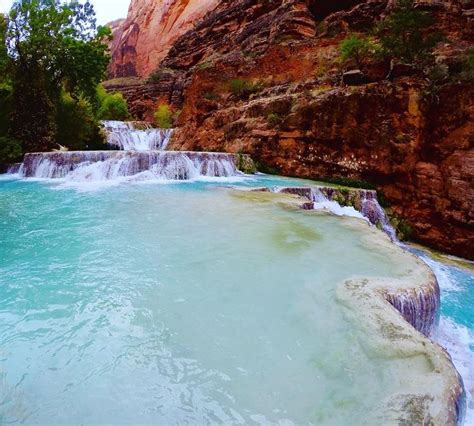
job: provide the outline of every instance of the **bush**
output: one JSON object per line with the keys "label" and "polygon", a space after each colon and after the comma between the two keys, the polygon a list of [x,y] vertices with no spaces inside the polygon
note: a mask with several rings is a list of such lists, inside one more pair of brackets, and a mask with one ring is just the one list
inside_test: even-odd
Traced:
{"label": "bush", "polygon": [[12,106],[12,89],[9,85],[0,83],[0,136],[8,134],[10,127],[10,117]]}
{"label": "bush", "polygon": [[384,54],[392,59],[396,59],[405,63],[416,65],[423,65],[432,58],[432,50],[441,39],[441,33],[434,31],[425,31],[435,22],[429,13],[418,10],[414,8],[414,0],[398,0],[396,6],[391,14],[385,21],[381,23],[377,31]]}
{"label": "bush", "polygon": [[21,158],[23,154],[22,147],[19,141],[6,136],[0,136],[0,164],[4,164],[13,163],[21,161]]}
{"label": "bush", "polygon": [[461,79],[468,81],[474,80],[474,48],[471,48],[467,53],[464,59],[461,75]]}
{"label": "bush", "polygon": [[219,95],[214,92],[210,91],[203,93],[203,97],[205,100],[212,101],[216,101],[220,99]]}
{"label": "bush", "polygon": [[173,125],[173,113],[171,110],[170,106],[168,104],[162,103],[164,104],[160,104],[154,115],[155,122],[158,127],[164,129],[168,129],[172,127]]}
{"label": "bush", "polygon": [[268,124],[273,127],[278,126],[283,121],[281,116],[278,114],[274,113],[270,113],[269,115],[268,113],[267,120]]}
{"label": "bush", "polygon": [[58,106],[57,117],[57,126],[56,143],[66,147],[72,150],[81,150],[99,148],[103,148],[104,140],[99,129],[99,124],[94,114],[93,108],[87,100],[83,99],[73,99],[68,93],[63,93]]}
{"label": "bush", "polygon": [[127,120],[130,116],[127,102],[121,93],[107,93],[105,89],[99,85],[97,93],[98,103],[98,107],[97,116],[99,120],[112,120],[123,121]]}
{"label": "bush", "polygon": [[368,39],[360,37],[356,35],[351,35],[345,39],[341,42],[339,47],[341,60],[345,62],[352,61],[360,70],[363,66],[364,62],[372,53],[374,49],[373,45]]}
{"label": "bush", "polygon": [[244,79],[232,79],[229,83],[229,91],[233,94],[239,96],[248,96],[261,90],[263,87],[262,83],[256,82],[258,83],[253,83],[252,81]]}

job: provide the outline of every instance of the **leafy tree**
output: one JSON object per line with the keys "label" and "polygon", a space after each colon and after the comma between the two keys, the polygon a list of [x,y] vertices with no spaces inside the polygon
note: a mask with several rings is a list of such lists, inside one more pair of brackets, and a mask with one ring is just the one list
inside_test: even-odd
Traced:
{"label": "leafy tree", "polygon": [[428,13],[415,9],[414,4],[414,0],[398,0],[394,9],[388,18],[381,23],[377,31],[381,44],[383,52],[390,57],[409,64],[420,65],[425,63],[431,58],[433,49],[441,38],[441,34],[437,32],[427,31],[429,27],[433,25],[434,21],[432,16]]}
{"label": "leafy tree", "polygon": [[99,120],[116,120],[123,121],[128,119],[129,117],[128,105],[126,100],[121,93],[107,93],[103,86],[99,85],[97,92],[98,104],[99,102],[97,117],[98,115]]}
{"label": "leafy tree", "polygon": [[109,60],[106,42],[110,35],[110,30],[105,28],[97,28],[94,10],[88,0],[83,5],[76,1],[65,3],[55,0],[24,0],[15,2],[9,14],[5,41],[11,61],[10,75],[13,89],[12,116],[12,127],[14,136],[22,142],[25,151],[42,151],[51,149],[56,144],[58,128],[57,120],[64,90],[78,103],[81,99],[87,100],[96,110],[96,86],[104,78]]}
{"label": "leafy tree", "polygon": [[341,42],[339,47],[341,60],[345,62],[348,61],[353,61],[356,66],[360,69],[363,68],[364,61],[373,53],[374,47],[372,43],[368,39],[360,37],[356,35],[351,35],[345,39]]}
{"label": "leafy tree", "polygon": [[168,129],[172,127],[173,123],[173,114],[168,104],[160,104],[154,115],[155,121],[158,127],[165,129]]}
{"label": "leafy tree", "polygon": [[6,19],[4,15],[0,14],[0,84],[5,78],[6,80],[6,75],[8,67],[9,59],[7,51],[6,36],[7,38],[7,23]]}
{"label": "leafy tree", "polygon": [[99,123],[94,113],[93,108],[89,101],[83,98],[75,99],[68,93],[63,91],[58,107],[56,126],[57,124],[56,144],[65,146],[72,150],[82,150],[98,146],[103,145],[99,129]]}
{"label": "leafy tree", "polygon": [[23,153],[22,148],[20,142],[14,139],[7,136],[0,136],[0,164],[6,164],[18,162],[20,161]]}

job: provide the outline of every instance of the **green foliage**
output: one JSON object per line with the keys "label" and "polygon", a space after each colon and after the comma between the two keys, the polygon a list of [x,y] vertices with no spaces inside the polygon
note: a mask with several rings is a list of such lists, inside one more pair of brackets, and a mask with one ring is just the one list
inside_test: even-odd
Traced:
{"label": "green foliage", "polygon": [[263,87],[262,83],[259,82],[255,83],[250,80],[244,79],[232,79],[229,83],[229,91],[233,94],[240,97],[244,97],[249,96],[254,93],[261,91]]}
{"label": "green foliage", "polygon": [[396,5],[393,11],[389,17],[381,23],[377,31],[381,44],[383,53],[387,56],[409,64],[418,65],[422,65],[431,59],[433,49],[442,38],[440,33],[426,30],[435,22],[429,13],[418,10],[414,8],[414,0],[398,0]]}
{"label": "green foliage", "polygon": [[99,129],[99,123],[94,114],[93,108],[88,100],[84,98],[74,99],[70,94],[63,92],[58,106],[57,117],[57,124],[56,143],[67,147],[71,150],[83,150],[103,145],[103,139],[100,134]]}
{"label": "green foliage", "polygon": [[6,135],[9,131],[10,127],[10,118],[12,98],[12,88],[7,84],[0,84],[0,136]]}
{"label": "green foliage", "polygon": [[356,35],[350,35],[340,43],[339,47],[341,60],[345,62],[351,61],[360,69],[362,68],[365,60],[370,57],[374,49],[373,45],[368,39],[360,37]]}
{"label": "green foliage", "polygon": [[97,116],[99,120],[113,120],[122,121],[127,120],[130,116],[127,102],[121,93],[108,93],[100,84],[97,90],[98,105],[98,109]]}
{"label": "green foliage", "polygon": [[267,120],[268,124],[273,127],[278,126],[283,120],[281,116],[279,114],[275,113],[270,113],[269,115],[268,113]]}
{"label": "green foliage", "polygon": [[7,136],[0,136],[0,164],[7,164],[16,162],[20,161],[23,154],[21,144],[16,140]]}
{"label": "green foliage", "polygon": [[204,71],[213,67],[214,65],[212,61],[206,61],[198,64],[197,67],[199,71]]}
{"label": "green foliage", "polygon": [[151,73],[147,80],[148,83],[158,83],[164,78],[173,74],[173,70],[169,68],[159,68],[157,69]]}
{"label": "green foliage", "polygon": [[173,125],[173,113],[171,110],[170,106],[168,104],[162,103],[164,104],[160,104],[154,115],[155,122],[158,127],[164,129],[168,129],[172,127]]}
{"label": "green foliage", "polygon": [[262,173],[272,175],[279,175],[280,171],[278,167],[275,167],[268,164],[266,162],[260,161],[261,162],[256,162],[256,170]]}
{"label": "green foliage", "polygon": [[11,120],[11,132],[13,137],[21,142],[25,152],[37,152],[48,151],[55,147],[56,143],[56,116],[58,100],[50,92],[50,86],[44,75],[38,69],[37,73],[33,68],[26,68],[23,73],[18,68],[12,79],[13,86]]}
{"label": "green foliage", "polygon": [[219,95],[214,92],[210,91],[203,93],[203,97],[205,100],[212,101],[216,101],[220,99]]}
{"label": "green foliage", "polygon": [[246,174],[254,174],[258,171],[257,170],[255,162],[251,159],[251,157],[240,152],[239,152],[237,153],[236,154],[236,166],[238,170]]}
{"label": "green foliage", "polygon": [[8,56],[7,49],[6,39],[8,26],[6,20],[4,16],[0,14],[0,82],[5,79],[8,67],[10,60]]}
{"label": "green foliage", "polygon": [[462,80],[470,81],[474,80],[474,48],[470,48],[472,49],[469,49],[464,59],[463,64],[461,75]]}
{"label": "green foliage", "polygon": [[[15,2],[9,14],[2,46],[8,46],[8,77],[13,89],[11,119],[12,136],[21,141],[24,151],[46,151],[54,148],[58,137],[58,119],[64,106],[62,92],[67,92],[77,104],[85,99],[96,110],[96,86],[104,79],[109,59],[107,42],[110,38],[110,29],[103,27],[96,27],[94,8],[88,1],[83,4],[76,1],[65,3],[55,0],[29,0]],[[0,51],[0,63],[2,55]]]}

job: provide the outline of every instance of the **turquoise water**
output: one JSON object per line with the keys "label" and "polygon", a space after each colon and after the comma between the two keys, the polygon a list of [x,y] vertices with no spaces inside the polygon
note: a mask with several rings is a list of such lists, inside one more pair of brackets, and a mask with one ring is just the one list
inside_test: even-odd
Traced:
{"label": "turquoise water", "polygon": [[[236,194],[219,183],[186,183],[167,185],[124,185],[91,192],[59,188],[53,183],[0,180],[0,423],[50,423],[261,424],[362,424],[370,412],[378,409],[396,374],[380,356],[375,356],[364,346],[364,338],[344,316],[335,299],[336,284],[352,276],[403,276],[409,266],[394,263],[390,251],[372,251],[354,218],[339,218],[315,212],[295,211],[276,204],[263,194]],[[238,180],[231,183],[245,186],[276,185],[300,185],[302,181],[263,177],[252,180]],[[459,305],[453,319],[463,307],[463,297],[459,296]]]}
{"label": "turquoise water", "polygon": [[361,338],[334,301],[335,284],[355,274],[369,276],[398,276],[405,273],[404,266],[391,263],[389,253],[370,251],[352,220],[285,209],[268,201],[258,201],[255,194],[237,195],[216,185],[202,184],[121,186],[97,192],[56,190],[54,185],[21,181],[1,181],[0,186],[0,372],[1,376],[0,417],[4,423],[189,423],[294,423],[343,424],[350,419],[363,419],[370,410],[376,409],[390,382],[391,372],[380,359],[374,361],[360,344]]}
{"label": "turquoise water", "polygon": [[441,314],[440,325],[437,333],[433,338],[448,350],[458,370],[463,378],[467,399],[467,408],[465,425],[474,425],[474,293],[474,265],[470,263],[462,267],[447,260],[433,260],[426,252],[415,250],[418,255],[429,265],[436,274],[441,290]]}

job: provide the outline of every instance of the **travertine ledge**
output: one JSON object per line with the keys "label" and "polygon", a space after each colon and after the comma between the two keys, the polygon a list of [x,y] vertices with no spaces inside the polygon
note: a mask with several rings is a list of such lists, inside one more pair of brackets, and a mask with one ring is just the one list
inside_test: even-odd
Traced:
{"label": "travertine ledge", "polygon": [[[428,337],[438,322],[440,305],[440,290],[435,275],[428,266],[415,256],[393,243],[387,235],[359,220],[352,224],[356,227],[364,227],[364,242],[375,250],[379,248],[390,249],[396,262],[409,266],[407,274],[400,278],[385,278],[369,279],[356,277],[340,284],[337,289],[337,300],[343,306],[346,317],[357,326],[363,337],[363,345],[382,358],[387,359],[398,373],[394,379],[394,388],[373,412],[368,415],[367,424],[400,425],[457,425],[462,421],[465,405],[465,392],[462,380],[447,352]],[[292,196],[301,209],[312,209],[314,188],[334,199],[346,197],[354,207],[354,200],[366,199],[368,195],[370,199],[376,201],[375,191],[326,187],[301,187],[297,188],[259,188],[252,191],[275,192],[275,196]]]}

